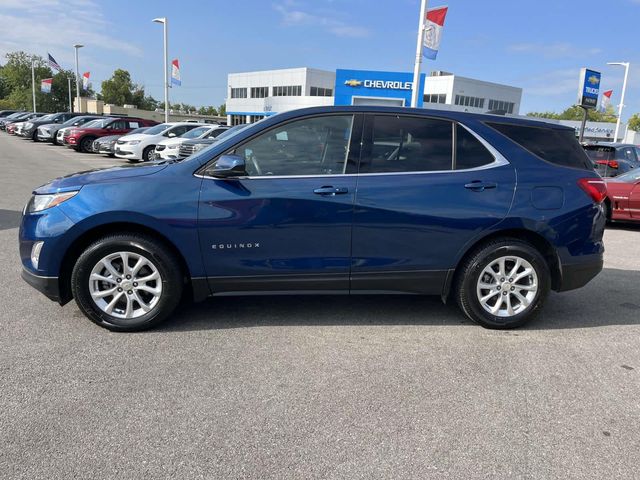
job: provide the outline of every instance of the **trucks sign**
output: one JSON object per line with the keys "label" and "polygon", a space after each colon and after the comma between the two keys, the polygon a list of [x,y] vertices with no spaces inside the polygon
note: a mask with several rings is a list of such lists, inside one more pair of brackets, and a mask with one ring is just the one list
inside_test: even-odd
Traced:
{"label": "trucks sign", "polygon": [[578,105],[584,108],[596,108],[598,101],[599,92],[601,77],[601,73],[587,68],[582,68],[580,72],[580,80],[578,94]]}

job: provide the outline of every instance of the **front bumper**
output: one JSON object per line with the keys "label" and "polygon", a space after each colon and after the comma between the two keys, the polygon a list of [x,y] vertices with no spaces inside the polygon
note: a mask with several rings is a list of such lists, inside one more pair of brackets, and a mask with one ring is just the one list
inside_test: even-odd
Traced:
{"label": "front bumper", "polygon": [[39,276],[31,272],[23,267],[21,276],[27,283],[50,299],[59,303],[64,304],[61,300],[58,277],[51,277]]}
{"label": "front bumper", "polygon": [[115,149],[115,156],[118,158],[127,159],[142,160],[142,149],[137,145],[134,146],[125,144],[121,145],[116,144]]}

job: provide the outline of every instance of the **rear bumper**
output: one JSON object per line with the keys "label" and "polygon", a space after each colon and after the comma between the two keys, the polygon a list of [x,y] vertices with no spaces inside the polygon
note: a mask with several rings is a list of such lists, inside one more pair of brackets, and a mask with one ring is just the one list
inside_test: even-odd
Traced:
{"label": "rear bumper", "polygon": [[593,255],[583,262],[571,264],[562,264],[561,271],[562,276],[560,285],[557,291],[562,292],[577,289],[583,287],[602,271],[603,267],[603,259],[602,255]]}
{"label": "rear bumper", "polygon": [[23,267],[21,275],[22,277],[27,283],[50,299],[62,304],[59,287],[59,281],[58,277],[45,277],[36,275]]}

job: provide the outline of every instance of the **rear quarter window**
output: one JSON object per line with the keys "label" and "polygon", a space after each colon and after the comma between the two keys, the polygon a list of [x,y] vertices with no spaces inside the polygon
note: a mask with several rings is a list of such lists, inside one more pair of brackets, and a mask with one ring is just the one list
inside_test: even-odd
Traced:
{"label": "rear quarter window", "polygon": [[593,165],[576,139],[573,130],[516,125],[491,122],[487,124],[511,140],[547,162],[560,166],[592,170]]}

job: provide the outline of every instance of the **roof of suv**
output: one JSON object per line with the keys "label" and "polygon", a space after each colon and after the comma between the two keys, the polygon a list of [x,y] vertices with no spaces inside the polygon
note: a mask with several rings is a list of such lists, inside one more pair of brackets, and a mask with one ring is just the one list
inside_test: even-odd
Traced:
{"label": "roof of suv", "polygon": [[559,124],[548,122],[541,119],[526,117],[519,117],[454,111],[419,108],[374,106],[324,106],[322,107],[311,107],[288,111],[277,114],[279,116],[297,117],[303,115],[344,112],[361,113],[378,113],[404,115],[417,115],[434,117],[459,121],[463,121],[466,119],[472,119],[480,122],[499,123],[504,123],[525,126],[547,128],[561,130],[573,130],[575,128]]}

